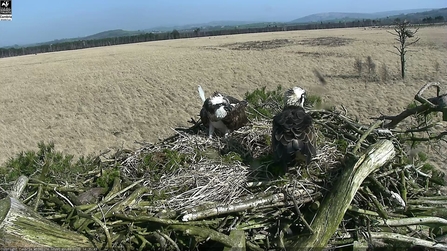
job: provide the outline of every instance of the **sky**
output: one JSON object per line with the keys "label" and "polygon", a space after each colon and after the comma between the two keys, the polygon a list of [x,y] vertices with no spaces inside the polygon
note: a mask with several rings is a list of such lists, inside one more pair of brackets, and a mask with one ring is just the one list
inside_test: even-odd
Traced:
{"label": "sky", "polygon": [[385,11],[427,8],[442,8],[447,7],[447,0],[376,0],[372,1],[360,0],[304,0],[300,1],[292,0],[222,0],[218,1],[206,0],[77,0],[48,0],[44,1],[24,0],[12,0],[12,21],[0,21],[0,46],[18,45],[50,41],[56,39],[70,38],[87,36],[103,31],[116,29],[133,30],[142,30],[160,26],[169,26],[205,23],[213,21],[249,21],[258,22],[288,21],[312,14],[328,12],[354,12],[369,13]]}

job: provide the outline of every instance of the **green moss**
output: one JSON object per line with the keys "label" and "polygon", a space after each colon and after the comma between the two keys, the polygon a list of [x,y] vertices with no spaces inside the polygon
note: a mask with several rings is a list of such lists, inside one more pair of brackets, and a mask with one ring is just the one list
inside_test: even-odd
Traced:
{"label": "green moss", "polygon": [[420,161],[424,162],[428,160],[428,158],[427,154],[423,152],[419,152],[418,155]]}
{"label": "green moss", "polygon": [[407,109],[412,109],[418,106],[416,102],[414,100],[413,102],[407,105]]}
{"label": "green moss", "polygon": [[428,163],[425,163],[421,168],[421,170],[424,172],[428,172],[436,170],[434,169],[436,168],[432,165]]}
{"label": "green moss", "polygon": [[271,135],[266,134],[264,135],[264,139],[265,145],[266,145],[270,146],[272,142],[272,140]]}
{"label": "green moss", "polygon": [[222,156],[222,161],[227,164],[232,163],[236,161],[242,162],[244,161],[243,157],[239,154],[234,152],[230,152]]}
{"label": "green moss", "polygon": [[348,147],[348,142],[344,139],[337,139],[335,142],[336,145],[338,150],[342,152],[346,152]]}
{"label": "green moss", "polygon": [[177,151],[168,149],[164,149],[163,151],[165,154],[167,162],[165,166],[166,167],[172,170],[173,170],[177,169],[185,164],[187,157],[186,159],[186,155]]}

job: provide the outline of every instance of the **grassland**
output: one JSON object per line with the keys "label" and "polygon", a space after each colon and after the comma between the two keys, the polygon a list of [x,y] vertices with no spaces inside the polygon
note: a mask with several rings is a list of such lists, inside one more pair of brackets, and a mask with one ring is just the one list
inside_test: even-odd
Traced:
{"label": "grassland", "polygon": [[[217,89],[241,98],[245,92],[264,86],[272,90],[278,85],[289,87],[298,85],[307,89],[309,93],[320,95],[327,104],[346,107],[351,115],[369,123],[368,117],[381,114],[395,114],[408,105],[421,85],[432,80],[446,83],[447,69],[447,31],[445,27],[421,28],[418,33],[421,39],[408,54],[406,81],[399,80],[399,57],[393,54],[393,37],[383,29],[343,29],[264,33],[151,42],[26,56],[0,59],[1,76],[0,85],[0,164],[20,151],[36,149],[39,141],[55,141],[56,149],[75,155],[98,154],[101,150],[138,147],[135,141],[154,142],[173,133],[172,126],[187,125],[188,118],[197,116],[201,105],[196,86],[200,83],[208,94]],[[386,83],[370,82],[358,77],[353,65],[356,58],[365,60],[367,56],[371,56],[379,73],[385,63],[390,76]],[[314,67],[325,75],[328,85],[322,86],[314,75]]]}

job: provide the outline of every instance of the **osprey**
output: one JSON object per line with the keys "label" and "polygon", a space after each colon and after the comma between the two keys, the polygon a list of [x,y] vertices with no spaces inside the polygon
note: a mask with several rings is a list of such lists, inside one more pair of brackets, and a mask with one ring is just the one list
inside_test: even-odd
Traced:
{"label": "osprey", "polygon": [[202,122],[209,130],[209,138],[212,138],[215,129],[217,129],[224,134],[225,138],[232,131],[236,130],[240,128],[245,125],[248,121],[245,111],[247,104],[245,100],[240,101],[233,97],[216,92],[209,98],[205,99],[205,95],[203,89],[199,84],[198,88],[199,94],[203,102],[202,108],[200,112],[200,117]]}
{"label": "osprey", "polygon": [[316,139],[313,124],[312,117],[306,113],[303,107],[306,94],[305,90],[299,87],[295,87],[285,92],[285,105],[282,111],[273,117],[272,134],[272,148],[275,160],[281,164],[287,173],[288,166],[296,163],[297,157],[301,158],[305,157],[307,165],[312,159],[316,155],[315,142]]}

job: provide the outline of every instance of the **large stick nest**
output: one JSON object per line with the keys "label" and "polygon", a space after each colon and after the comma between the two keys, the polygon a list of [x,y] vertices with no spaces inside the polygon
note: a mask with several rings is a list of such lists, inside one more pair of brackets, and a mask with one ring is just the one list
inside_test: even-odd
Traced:
{"label": "large stick nest", "polygon": [[[84,167],[97,166],[92,170],[69,175],[52,172],[49,181],[42,177],[46,167],[57,160],[48,161],[52,149],[44,149],[42,156],[35,159],[33,165],[40,167],[30,174],[27,188],[21,196],[24,203],[35,208],[48,218],[89,236],[100,248],[157,249],[170,247],[174,249],[208,248],[219,243],[226,245],[224,236],[235,228],[244,230],[248,247],[255,250],[280,249],[283,238],[289,235],[305,234],[309,227],[306,221],[312,221],[321,198],[331,189],[343,170],[352,166],[364,150],[382,139],[388,139],[392,141],[398,153],[393,161],[368,177],[356,195],[339,229],[330,242],[331,246],[343,245],[343,241],[350,243],[361,239],[371,231],[381,231],[380,227],[370,223],[370,217],[403,217],[420,214],[421,210],[433,210],[430,196],[437,196],[443,183],[443,175],[431,167],[421,155],[416,158],[407,155],[405,144],[408,140],[408,133],[389,127],[380,120],[372,126],[362,124],[350,118],[345,110],[310,108],[309,113],[313,116],[318,137],[318,154],[309,166],[294,166],[286,175],[272,160],[270,145],[271,139],[271,116],[281,110],[282,91],[279,89],[267,95],[264,89],[254,91],[255,95],[248,95],[250,123],[224,138],[216,137],[210,140],[201,122],[191,119],[192,127],[174,129],[174,135],[155,144],[142,144],[141,148],[134,151],[121,150],[116,153],[78,162]],[[88,214],[95,215],[103,220],[110,233],[106,234],[104,228],[85,218]],[[426,240],[424,233],[409,228],[403,231]],[[12,182],[1,185],[6,190],[12,189]],[[189,224],[189,235],[182,229],[182,224]],[[197,226],[207,229],[204,233],[195,230]],[[397,120],[389,116],[383,119]],[[211,238],[209,232],[215,231]],[[314,99],[313,104],[319,103]]]}

